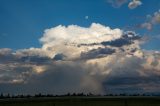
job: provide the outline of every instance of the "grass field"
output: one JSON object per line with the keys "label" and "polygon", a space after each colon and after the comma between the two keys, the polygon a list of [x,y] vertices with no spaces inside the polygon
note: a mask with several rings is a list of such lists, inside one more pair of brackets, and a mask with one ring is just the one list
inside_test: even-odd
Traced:
{"label": "grass field", "polygon": [[53,97],[51,98],[38,98],[20,99],[6,99],[0,100],[0,106],[160,106],[160,98],[158,97]]}

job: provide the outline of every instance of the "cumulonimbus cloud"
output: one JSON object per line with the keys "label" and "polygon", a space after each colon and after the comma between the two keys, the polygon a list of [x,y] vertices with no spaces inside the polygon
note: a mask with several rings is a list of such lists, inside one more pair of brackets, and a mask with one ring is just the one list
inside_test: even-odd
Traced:
{"label": "cumulonimbus cloud", "polygon": [[[6,48],[0,49],[0,91],[6,93],[40,93],[38,92],[47,93],[62,94],[70,92],[82,92],[86,93],[90,92],[98,94],[102,94],[106,93],[115,92],[122,93],[122,91],[131,92],[134,90],[136,92],[140,91],[147,92],[158,92],[159,86],[157,87],[159,83],[160,69],[160,51],[152,51],[142,50],[140,46],[143,40],[141,36],[132,31],[125,31],[118,29],[112,29],[103,25],[96,23],[94,23],[88,28],[75,25],[64,26],[62,25],[45,30],[43,36],[39,39],[43,46],[40,48],[35,48],[23,49],[14,51],[10,49]],[[22,89],[17,91],[17,88]]]}

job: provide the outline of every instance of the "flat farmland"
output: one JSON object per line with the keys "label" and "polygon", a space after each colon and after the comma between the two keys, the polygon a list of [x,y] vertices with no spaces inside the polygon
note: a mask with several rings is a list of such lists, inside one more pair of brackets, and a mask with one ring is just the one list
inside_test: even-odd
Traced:
{"label": "flat farmland", "polygon": [[46,98],[48,97],[44,97],[42,98],[29,98],[11,99],[1,99],[0,102],[0,106],[160,106],[160,97],[54,97]]}

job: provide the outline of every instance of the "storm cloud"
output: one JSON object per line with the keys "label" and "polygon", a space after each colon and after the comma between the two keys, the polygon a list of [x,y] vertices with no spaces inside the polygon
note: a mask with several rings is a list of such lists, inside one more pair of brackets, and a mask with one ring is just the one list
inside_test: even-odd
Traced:
{"label": "storm cloud", "polygon": [[28,94],[39,93],[39,92],[43,93],[64,94],[70,92],[70,93],[77,92],[82,92],[87,93],[91,92],[97,94],[104,94],[112,92],[125,93],[122,91],[130,92],[134,91],[135,92],[141,91],[146,92],[158,92],[159,87],[160,65],[160,51],[149,51],[141,49],[142,37],[132,31],[124,31],[120,29],[111,29],[111,28],[97,23],[93,23],[89,28],[73,25],[65,26],[61,25],[45,30],[43,35],[40,39],[42,46],[41,48],[33,48],[17,50],[12,50],[8,48],[4,48],[0,49],[0,92],[5,93],[19,94],[21,93]]}

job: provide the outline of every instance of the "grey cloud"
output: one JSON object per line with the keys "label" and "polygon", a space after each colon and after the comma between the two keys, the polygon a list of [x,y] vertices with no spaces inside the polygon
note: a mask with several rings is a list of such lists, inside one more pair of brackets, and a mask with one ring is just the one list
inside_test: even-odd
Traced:
{"label": "grey cloud", "polygon": [[55,55],[53,59],[54,60],[63,60],[64,56],[65,57],[62,53],[59,53]]}
{"label": "grey cloud", "polygon": [[125,32],[122,36],[121,38],[111,41],[102,42],[101,44],[107,46],[108,45],[117,47],[121,47],[127,45],[129,45],[135,43],[132,41],[137,40],[139,40],[141,38],[134,33],[135,32],[130,31],[129,32]]}
{"label": "grey cloud", "polygon": [[[9,84],[5,84],[1,83],[0,86],[0,91],[2,92],[14,94],[16,93],[21,94],[21,93],[28,94],[33,94],[41,92],[42,93],[64,94],[65,94],[69,92],[71,93],[78,92],[82,92],[87,93],[91,92],[96,94],[103,93],[103,89],[100,83],[102,83],[98,80],[101,78],[97,76],[97,77],[94,76],[89,74],[89,70],[87,71],[86,65],[80,62],[73,62],[70,64],[67,63],[53,64],[49,66],[48,65],[47,71],[42,74],[37,75],[35,74],[29,77],[28,82],[26,83],[19,84],[15,83]],[[12,89],[12,90],[8,87],[9,85]],[[18,91],[17,89],[18,86]],[[23,90],[20,90],[21,89]]]}
{"label": "grey cloud", "polygon": [[[115,54],[116,58],[109,61],[114,62],[109,65],[106,64],[104,70],[103,68],[93,64],[93,65],[86,64],[83,60],[81,61],[58,61],[51,64],[46,64],[46,68],[44,72],[39,74],[37,74],[33,71],[33,67],[20,64],[18,64],[13,68],[13,64],[11,65],[10,63],[10,71],[8,71],[4,72],[6,71],[1,70],[2,76],[0,78],[1,81],[5,81],[0,83],[0,92],[15,94],[15,93],[19,94],[23,93],[26,94],[39,93],[39,92],[43,93],[64,94],[69,92],[73,93],[74,92],[82,92],[86,93],[90,92],[95,93],[116,93],[116,92],[120,93],[129,92],[133,92],[131,93],[137,92],[154,91],[153,89],[156,89],[156,84],[159,84],[159,75],[157,74],[157,70],[149,69],[145,69],[141,64],[145,64],[147,60],[144,58],[139,58],[134,56],[130,57],[127,57],[123,55],[121,55]],[[100,48],[92,51],[98,54],[104,54],[108,53],[108,49],[104,48]],[[154,59],[151,63],[152,67],[156,67],[160,64],[155,60]],[[101,71],[106,71],[108,70],[113,70],[106,74],[102,74]],[[153,55],[158,59],[160,58],[159,54]],[[16,83],[16,81],[27,81],[24,83]],[[146,84],[151,85],[152,85],[152,89],[151,88],[147,88]],[[93,72],[97,72],[98,70],[98,73],[92,74]],[[7,69],[9,70],[9,66],[8,65]],[[13,78],[15,82],[14,84],[13,82]],[[146,88],[150,90],[145,90]],[[100,63],[101,64],[104,62]],[[19,90],[16,89],[18,88]]]}
{"label": "grey cloud", "polygon": [[0,63],[4,63],[2,64],[7,63],[5,64],[10,63],[18,63],[16,62],[20,63],[33,64],[48,64],[51,60],[49,57],[45,56],[40,56],[39,54],[29,55],[24,52],[21,52],[21,54],[13,51],[10,49],[6,48],[4,49],[0,49]]}
{"label": "grey cloud", "polygon": [[[159,86],[156,86],[160,84],[160,78],[159,78],[160,76],[154,75],[147,77],[140,76],[128,77],[113,77],[112,79],[106,80],[106,82],[104,84],[106,87],[107,88],[111,91],[110,92],[126,93],[145,93],[149,92],[154,93],[160,93],[158,89],[160,88]],[[149,87],[152,86],[152,88]]]}
{"label": "grey cloud", "polygon": [[[119,63],[114,64],[113,70],[115,70],[109,73],[108,78],[107,76],[104,82],[104,86],[105,86],[107,90],[108,87],[108,91],[114,93],[112,92],[121,93],[138,93],[154,92],[158,92],[159,87],[157,87],[157,84],[160,84],[160,75],[157,75],[157,73],[153,73],[155,72],[151,69],[147,70],[141,65],[147,61],[144,59],[140,59],[136,57],[131,57],[133,58],[126,58],[124,63],[123,64]],[[153,87],[149,89],[151,90],[145,90],[150,86],[152,86]]]}
{"label": "grey cloud", "polygon": [[22,83],[26,82],[28,77],[32,75],[34,73],[32,69],[32,66],[28,66],[21,64],[1,64],[0,67],[0,74],[1,72],[0,79],[0,83]]}
{"label": "grey cloud", "polygon": [[7,49],[0,49],[0,79],[0,83],[24,83],[28,81],[27,77],[30,78],[33,74],[40,73],[38,72],[43,71],[42,66],[50,64],[53,60],[48,57],[42,57],[37,54],[37,57],[36,55],[32,56],[20,55],[13,51],[14,50],[9,49],[5,48]]}
{"label": "grey cloud", "polygon": [[[62,94],[70,92],[82,92],[86,93],[90,92],[97,93],[104,93],[104,86],[101,84],[106,80],[101,79],[103,75],[97,75],[99,74],[94,75],[90,74],[91,72],[95,70],[100,70],[96,67],[91,66],[87,66],[82,62],[84,61],[80,62],[72,61],[74,62],[69,62],[57,64],[48,64],[47,67],[46,71],[41,74],[35,74],[32,66],[26,66],[22,64],[15,64],[13,68],[13,64],[8,64],[7,69],[6,71],[1,70],[3,76],[0,78],[1,82],[0,86],[2,86],[0,89],[1,92],[15,94],[15,93],[20,94],[22,93],[27,94],[38,93],[40,92],[45,93]],[[102,54],[106,54],[106,49],[104,49],[98,48],[100,49],[93,52],[98,51],[96,55]],[[13,89],[11,91],[10,87],[11,88]],[[107,49],[107,53],[108,55],[108,51]]]}
{"label": "grey cloud", "polygon": [[11,49],[7,48],[2,48],[4,49],[0,49],[0,63],[2,63],[11,62],[15,60],[15,59],[12,53],[13,51]]}
{"label": "grey cloud", "polygon": [[43,64],[48,64],[52,61],[51,60],[49,57],[45,57],[33,56],[25,56],[20,58],[16,61],[18,61],[23,63],[34,64],[40,65]]}
{"label": "grey cloud", "polygon": [[113,41],[102,42],[101,44],[106,46],[107,45],[118,47],[125,46],[123,45],[128,45],[132,43],[130,40],[128,40],[121,38],[122,39],[118,39]]}
{"label": "grey cloud", "polygon": [[93,49],[87,52],[82,52],[81,54],[81,58],[84,59],[90,59],[97,58],[104,57],[108,55],[110,55],[116,52],[115,51],[114,49],[106,48],[99,48],[97,49]]}

